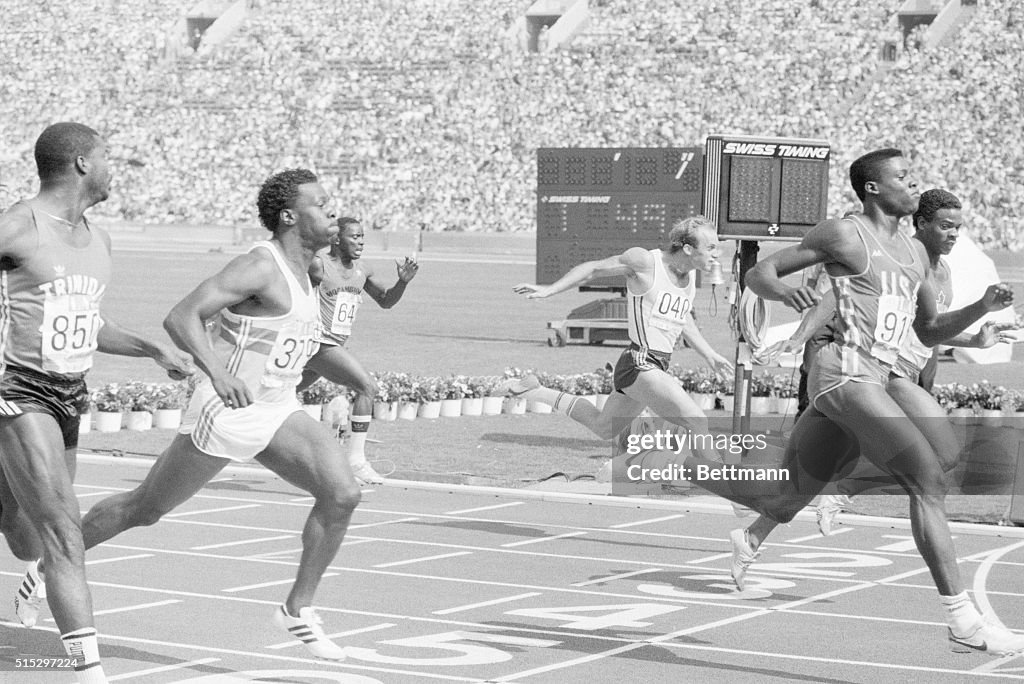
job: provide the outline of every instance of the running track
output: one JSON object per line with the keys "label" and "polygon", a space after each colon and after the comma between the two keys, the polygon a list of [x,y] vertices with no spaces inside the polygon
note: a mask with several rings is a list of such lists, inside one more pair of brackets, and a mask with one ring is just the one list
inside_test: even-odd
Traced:
{"label": "running track", "polygon": [[[310,499],[258,468],[238,467],[227,470],[196,497],[154,527],[133,530],[88,553],[88,564],[105,667],[111,681],[232,683],[255,681],[370,683],[375,682],[767,682],[944,682],[1024,680],[1024,658],[950,653],[936,594],[903,521],[842,516],[839,532],[822,539],[809,515],[776,532],[741,595],[733,591],[728,575],[728,530],[741,523],[716,499],[649,500],[398,482],[366,490],[342,550],[322,583],[317,600],[326,631],[347,648],[348,658],[340,664],[314,660],[270,622],[270,615],[288,591],[301,547],[299,533]],[[957,525],[954,531],[964,574],[979,604],[992,603],[1011,629],[1024,629],[1024,529]],[[70,681],[67,673],[12,671],[14,658],[60,654],[54,623],[45,610],[36,630],[17,627],[10,600],[0,603],[0,682]],[[150,462],[86,455],[81,458],[77,489],[84,509],[103,496],[136,486]],[[13,597],[23,566],[0,548],[0,591]]]}

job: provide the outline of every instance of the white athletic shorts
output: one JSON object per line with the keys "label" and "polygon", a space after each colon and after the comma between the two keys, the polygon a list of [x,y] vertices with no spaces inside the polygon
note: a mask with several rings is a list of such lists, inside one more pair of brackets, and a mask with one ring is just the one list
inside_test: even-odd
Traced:
{"label": "white athletic shorts", "polygon": [[255,402],[244,408],[228,409],[217,395],[210,383],[202,382],[194,391],[178,432],[190,435],[195,446],[204,453],[238,462],[249,461],[266,448],[280,427],[290,415],[302,409],[294,393],[289,393],[279,402]]}

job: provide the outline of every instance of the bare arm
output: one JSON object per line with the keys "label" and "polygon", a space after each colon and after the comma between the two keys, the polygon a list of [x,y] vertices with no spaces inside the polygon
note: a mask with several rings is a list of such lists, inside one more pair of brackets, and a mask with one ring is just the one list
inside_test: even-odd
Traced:
{"label": "bare arm", "polygon": [[172,379],[179,380],[193,374],[194,370],[189,354],[164,343],[148,339],[105,318],[97,336],[98,351],[110,354],[133,357],[149,357],[166,370]]}
{"label": "bare arm", "polygon": [[682,326],[682,335],[693,349],[703,357],[716,373],[723,377],[727,377],[734,373],[734,367],[726,358],[714,350],[703,337],[691,313],[686,316]]}
{"label": "bare arm", "polygon": [[403,261],[396,261],[397,277],[396,283],[389,288],[383,287],[376,279],[371,271],[367,271],[367,277],[363,289],[378,305],[385,309],[391,308],[400,300],[404,293],[407,285],[415,276],[418,272],[419,264],[414,258],[405,257]]}
{"label": "bare arm", "polygon": [[621,254],[601,260],[585,262],[574,267],[561,278],[551,285],[546,286],[524,283],[517,285],[513,288],[516,293],[525,295],[529,298],[545,298],[566,291],[596,278],[618,276],[635,277],[638,272],[648,270],[653,264],[653,258],[649,252],[641,248],[632,248]]}
{"label": "bare arm", "polygon": [[917,312],[914,322],[914,329],[924,346],[933,346],[955,337],[961,333],[969,326],[989,312],[998,311],[1013,304],[1013,291],[1003,284],[990,285],[983,296],[977,301],[959,310],[938,314],[936,308],[934,291],[931,282],[925,279],[918,292]]}
{"label": "bare arm", "polygon": [[205,322],[221,310],[262,294],[273,281],[276,269],[272,261],[260,257],[257,251],[236,257],[223,270],[206,280],[173,307],[164,322],[164,328],[179,348],[190,353],[198,367],[210,378],[215,390],[228,406],[245,407],[252,401],[252,395],[243,382],[229,373],[211,345],[206,332]]}

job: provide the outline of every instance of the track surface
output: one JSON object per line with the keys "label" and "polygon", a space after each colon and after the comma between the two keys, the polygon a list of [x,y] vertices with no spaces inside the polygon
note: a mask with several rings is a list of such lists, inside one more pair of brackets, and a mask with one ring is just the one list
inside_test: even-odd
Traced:
{"label": "track surface", "polygon": [[[861,521],[850,515],[830,538],[821,538],[809,516],[775,532],[741,595],[730,587],[728,530],[741,524],[719,500],[645,500],[395,482],[366,491],[344,544],[321,586],[317,602],[327,632],[348,650],[341,664],[315,660],[271,622],[270,615],[288,591],[301,548],[300,531],[311,500],[259,468],[237,467],[227,470],[197,496],[155,526],[130,531],[88,553],[89,572],[106,671],[112,682],[224,682],[261,681],[370,683],[449,681],[608,682],[768,682],[955,682],[1024,678],[1024,659],[950,653],[936,594],[904,521]],[[1018,528],[955,526],[963,573],[979,605],[991,603],[1011,628],[1024,629],[1024,536]],[[10,600],[0,607],[0,682],[69,681],[68,673],[13,671],[14,658],[59,654],[55,625],[46,610],[37,629],[18,628]],[[76,485],[83,509],[109,494],[136,486],[150,462],[83,456]],[[0,549],[0,588],[12,597],[20,579],[22,564]]]}

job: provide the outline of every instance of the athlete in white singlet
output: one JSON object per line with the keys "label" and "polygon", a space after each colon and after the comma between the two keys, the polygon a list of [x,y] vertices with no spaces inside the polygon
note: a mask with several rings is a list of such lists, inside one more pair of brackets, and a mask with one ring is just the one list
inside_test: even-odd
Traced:
{"label": "athlete in white singlet", "polygon": [[[711,348],[700,333],[691,313],[696,270],[707,270],[718,260],[717,228],[702,216],[694,216],[678,222],[668,234],[668,250],[633,248],[619,255],[578,265],[550,286],[519,284],[513,290],[530,298],[545,298],[581,285],[592,279],[611,276],[626,276],[630,346],[619,358],[614,371],[614,391],[602,410],[578,397],[542,387],[533,375],[507,383],[512,394],[550,404],[605,439],[612,439],[647,407],[656,415],[697,435],[709,435],[706,415],[667,371],[671,355],[680,338],[685,338],[692,348],[702,355],[719,375],[727,377],[733,373],[732,363]],[[716,449],[698,446],[693,453],[710,461],[721,461]]]}
{"label": "athlete in white singlet", "polygon": [[310,276],[318,286],[321,324],[320,350],[309,362],[299,389],[303,389],[321,376],[334,383],[346,386],[356,392],[351,407],[351,427],[348,459],[357,480],[363,484],[378,484],[384,480],[366,460],[365,447],[371,417],[372,401],[378,389],[374,378],[344,345],[348,339],[365,291],[381,308],[390,309],[402,298],[407,285],[417,274],[419,266],[415,258],[407,257],[396,263],[398,279],[393,286],[385,287],[380,283],[369,266],[360,259],[364,243],[364,231],[357,219],[342,216],[338,219],[339,235],[330,247],[319,252],[310,270]]}
{"label": "athlete in white singlet", "polygon": [[72,488],[80,413],[89,410],[85,379],[96,351],[129,356],[150,356],[180,379],[192,371],[188,356],[167,344],[151,341],[102,317],[101,306],[111,272],[109,237],[85,219],[84,211],[108,198],[111,179],[105,143],[95,130],[79,123],[61,122],[46,128],[36,141],[34,150],[41,190],[33,199],[15,204],[0,217],[0,505],[0,527],[14,555],[30,564],[15,601],[16,614],[27,627],[35,626],[45,586],[39,559],[44,558],[51,606],[65,649],[78,657],[77,676],[82,683],[106,682],[100,661],[85,570],[79,504]]}
{"label": "athlete in white singlet", "polygon": [[[747,273],[747,285],[765,299],[780,300],[801,312],[814,306],[818,297],[812,288],[788,286],[781,278],[822,262],[835,283],[840,319],[841,339],[823,348],[816,357],[808,381],[812,404],[797,422],[787,446],[787,463],[798,472],[796,483],[818,482],[793,496],[758,502],[754,508],[775,521],[788,522],[820,490],[849,452],[837,453],[837,431],[855,435],[863,455],[896,479],[909,495],[911,524],[918,549],[927,564],[947,612],[949,639],[959,648],[983,650],[997,655],[1024,651],[1024,637],[1011,633],[994,618],[982,617],[966,594],[945,512],[946,480],[939,457],[904,405],[890,391],[889,378],[910,322],[924,345],[932,345],[954,336],[986,313],[1010,306],[1013,292],[1004,286],[991,286],[980,301],[955,312],[937,315],[933,286],[924,276],[925,248],[918,240],[907,242],[899,230],[899,219],[918,210],[918,192],[908,163],[899,150],[885,148],[860,157],[850,167],[851,185],[863,203],[863,212],[852,221],[831,218],[817,225],[796,245],[770,255]],[[763,537],[755,522],[749,529],[733,531],[733,575],[739,587]],[[915,386],[920,401],[935,401],[925,391]],[[916,296],[916,313],[906,305],[910,296]]]}
{"label": "athlete in white singlet", "polygon": [[[164,323],[173,340],[192,355],[206,377],[195,392],[181,430],[137,489],[99,501],[83,519],[85,546],[92,547],[131,527],[151,524],[191,497],[230,461],[254,459],[315,498],[302,534],[303,548],[296,579],[284,604],[275,612],[274,621],[318,657],[340,660],[345,652],[327,638],[311,606],[316,587],[339,547],[361,494],[337,442],[323,425],[311,419],[298,405],[294,392],[306,362],[316,352],[317,296],[307,276],[314,255],[338,233],[330,199],[312,172],[297,168],[272,175],[261,187],[257,202],[261,221],[273,236],[230,262],[223,270],[205,281],[173,308]],[[220,315],[220,328],[211,342],[203,322]]]}

